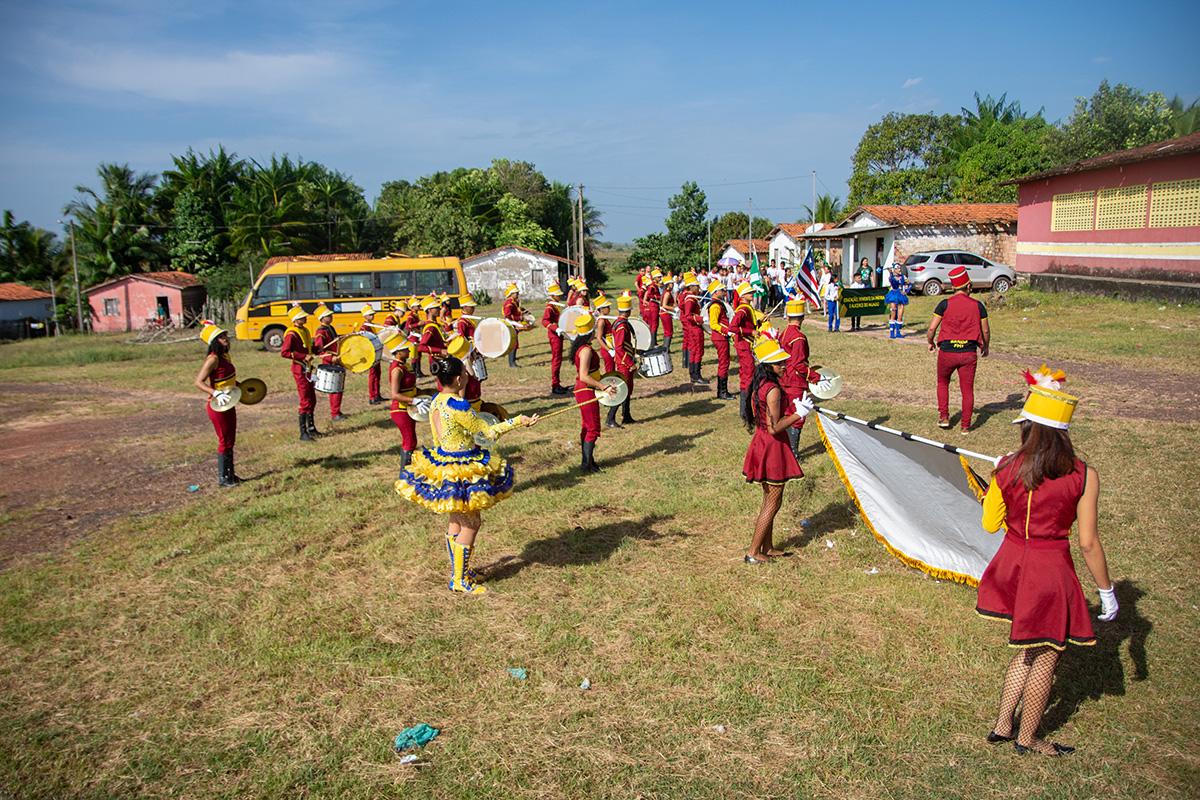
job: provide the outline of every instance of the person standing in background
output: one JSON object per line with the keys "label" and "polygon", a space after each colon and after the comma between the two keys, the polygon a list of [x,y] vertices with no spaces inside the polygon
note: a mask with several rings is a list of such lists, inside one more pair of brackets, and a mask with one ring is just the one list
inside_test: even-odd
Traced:
{"label": "person standing in background", "polygon": [[990,334],[986,306],[970,297],[971,284],[966,268],[959,266],[950,270],[949,277],[955,292],[936,306],[927,331],[927,341],[930,351],[938,350],[936,371],[937,379],[938,427],[947,429],[951,426],[949,415],[949,382],[954,373],[958,373],[962,400],[961,433],[966,435],[971,427],[974,399],[974,381],[978,356],[988,356],[990,341]]}
{"label": "person standing in background", "polygon": [[840,301],[842,288],[840,279],[836,277],[831,277],[825,288],[822,298],[825,302],[827,322],[827,331],[832,332],[840,332]]}
{"label": "person standing in background", "polygon": [[[374,364],[368,371],[369,404],[374,405],[384,402],[380,392],[380,382],[381,372],[379,364]],[[361,310],[362,321],[357,328],[357,332],[369,332],[376,335],[376,327],[373,322],[375,313],[374,308],[369,304],[365,304]]]}
{"label": "person standing in background", "polygon": [[[852,314],[849,318],[851,323],[850,332],[859,331],[861,327],[861,316]],[[854,289],[859,289],[866,288],[860,273],[854,275],[854,279],[849,288]]]}

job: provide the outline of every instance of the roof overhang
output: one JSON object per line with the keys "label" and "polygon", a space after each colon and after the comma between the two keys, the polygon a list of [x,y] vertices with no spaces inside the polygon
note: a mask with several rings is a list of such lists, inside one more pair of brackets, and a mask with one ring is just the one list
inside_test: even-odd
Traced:
{"label": "roof overhang", "polygon": [[878,226],[869,226],[838,228],[828,229],[811,233],[804,234],[799,238],[810,239],[819,239],[852,238],[860,234],[896,229],[900,225],[880,225]]}

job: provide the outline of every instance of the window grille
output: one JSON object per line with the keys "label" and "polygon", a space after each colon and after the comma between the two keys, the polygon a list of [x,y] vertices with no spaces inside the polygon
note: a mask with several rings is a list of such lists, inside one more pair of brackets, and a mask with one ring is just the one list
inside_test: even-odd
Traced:
{"label": "window grille", "polygon": [[1150,227],[1160,228],[1167,227],[1191,227],[1200,226],[1200,178],[1152,184],[1150,207]]}
{"label": "window grille", "polygon": [[1146,226],[1147,185],[1105,188],[1098,193],[1096,219],[1096,229],[1103,230],[1142,228]]}
{"label": "window grille", "polygon": [[1055,194],[1052,201],[1052,212],[1051,231],[1077,231],[1092,230],[1094,226],[1094,219],[1095,193],[1091,191]]}

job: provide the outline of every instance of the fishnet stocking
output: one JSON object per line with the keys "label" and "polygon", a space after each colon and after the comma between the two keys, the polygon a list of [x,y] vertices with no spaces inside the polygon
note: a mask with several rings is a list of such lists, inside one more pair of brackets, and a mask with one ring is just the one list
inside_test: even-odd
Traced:
{"label": "fishnet stocking", "polygon": [[754,535],[751,543],[749,555],[758,558],[765,558],[768,549],[772,546],[773,528],[773,523],[782,503],[784,486],[763,483],[763,499],[762,506],[756,520]]}
{"label": "fishnet stocking", "polygon": [[1053,754],[1052,744],[1036,738],[1037,731],[1047,704],[1059,655],[1058,651],[1048,646],[1020,650],[1015,654],[1006,671],[1002,690],[998,717],[993,731],[1002,736],[1013,736],[1018,708],[1020,704],[1020,721],[1017,736],[1017,743],[1043,753]]}

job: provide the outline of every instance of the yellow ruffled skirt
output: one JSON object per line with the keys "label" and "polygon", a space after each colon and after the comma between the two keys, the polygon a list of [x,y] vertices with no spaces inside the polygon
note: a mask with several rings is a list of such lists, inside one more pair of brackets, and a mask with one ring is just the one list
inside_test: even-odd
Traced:
{"label": "yellow ruffled skirt", "polygon": [[447,452],[438,447],[421,449],[413,454],[411,462],[395,483],[395,491],[406,499],[438,513],[473,512],[489,508],[512,494],[514,475],[512,467],[501,457],[490,450],[477,447],[467,451]]}

